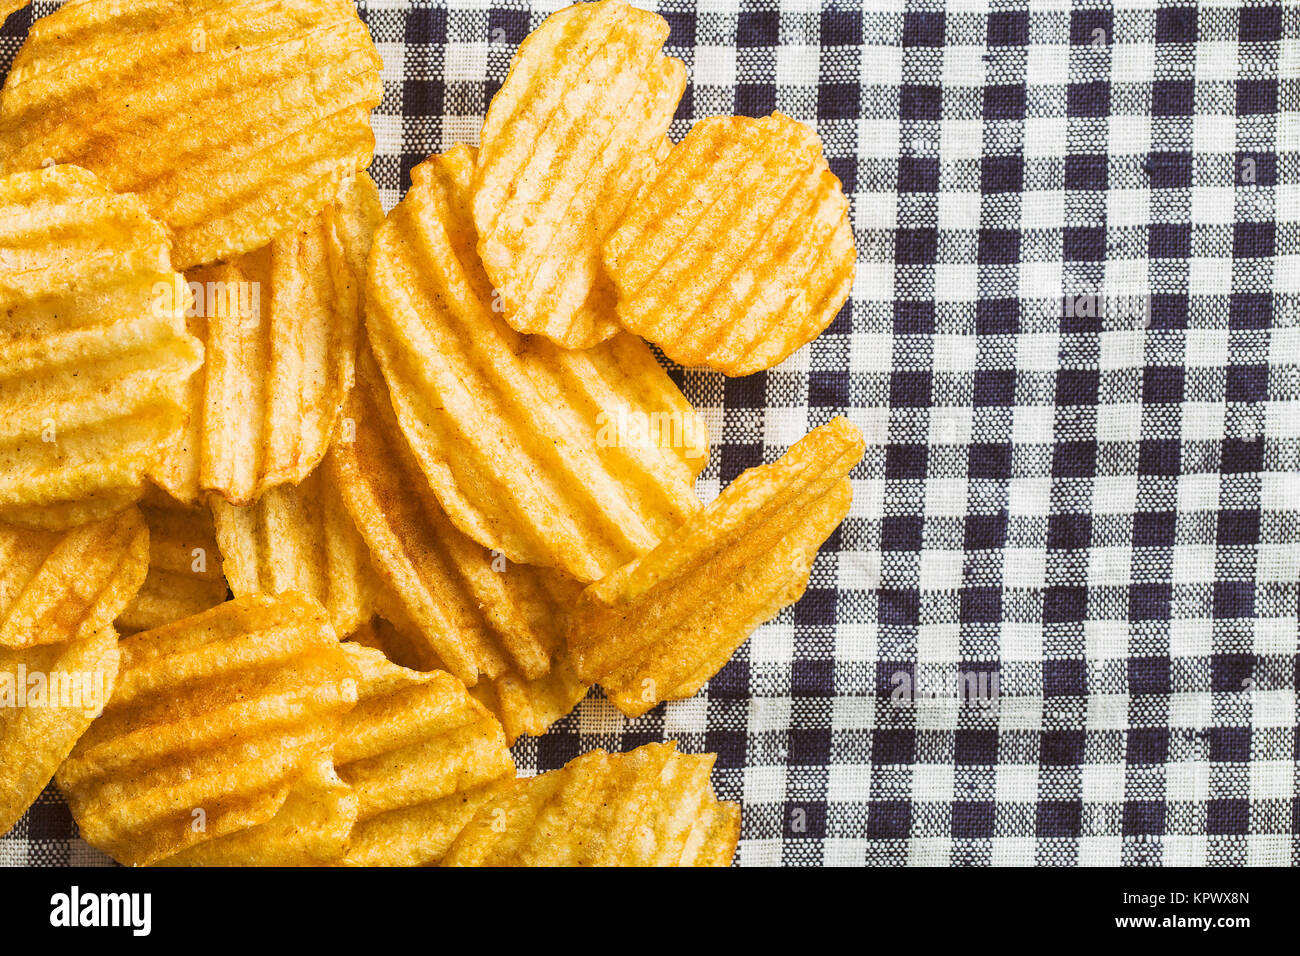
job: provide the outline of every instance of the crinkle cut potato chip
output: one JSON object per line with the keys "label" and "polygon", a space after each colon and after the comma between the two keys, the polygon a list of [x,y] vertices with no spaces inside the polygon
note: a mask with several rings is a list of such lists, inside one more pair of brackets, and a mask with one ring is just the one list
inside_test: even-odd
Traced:
{"label": "crinkle cut potato chip", "polygon": [[333,478],[318,468],[302,485],[273,488],[252,506],[235,506],[215,497],[211,501],[217,537],[231,591],[238,597],[294,591],[313,597],[326,608],[336,634],[349,635],[372,615],[376,582],[365,543],[346,510]]}
{"label": "crinkle cut potato chip", "polygon": [[481,679],[469,692],[498,717],[505,731],[507,741],[513,745],[520,736],[541,736],[556,722],[570,713],[587,695],[590,685],[579,678],[565,649],[562,645],[554,652],[547,673],[535,678],[528,678],[514,671],[492,678]]}
{"label": "crinkle cut potato chip", "polygon": [[347,643],[352,643],[381,652],[391,660],[406,667],[417,670],[423,669],[420,664],[415,662],[415,658],[398,656],[402,651],[393,647],[392,642],[396,633],[391,624],[379,616],[373,616],[346,637]]}
{"label": "crinkle cut potato chip", "polygon": [[50,160],[88,167],[117,192],[136,194],[175,237],[172,262],[181,270],[251,252],[322,210],[343,175],[368,167],[375,147],[368,114],[382,99],[382,60],[350,0],[196,0],[182,4],[173,0],[82,0],[36,21],[16,57],[0,97],[0,173],[34,169]]}
{"label": "crinkle cut potato chip", "polygon": [[643,182],[654,172],[655,150],[667,132],[687,79],[684,64],[659,52],[670,31],[663,17],[616,0],[578,4],[552,15],[520,45],[503,86],[493,99],[485,119],[474,182],[473,215],[480,238],[478,247],[488,276],[500,292],[507,323],[520,332],[541,334],[567,348],[587,348],[617,333],[612,290],[601,263],[600,245]]}
{"label": "crinkle cut potato chip", "polygon": [[0,371],[0,521],[55,530],[102,518],[128,507],[143,494],[145,474],[184,419],[186,381],[203,362],[202,344],[186,331],[183,304],[158,295],[180,277],[168,266],[168,238],[136,197],[113,194],[87,171],[64,165],[0,178]]}
{"label": "crinkle cut potato chip", "polygon": [[445,672],[419,673],[389,662],[381,652],[349,642],[343,646],[359,673],[357,707],[347,715],[334,751],[339,775],[357,794],[357,820],[344,864],[360,866],[416,866],[436,863],[480,806],[514,782],[515,767],[498,720],[472,698],[459,680]]}
{"label": "crinkle cut potato chip", "polygon": [[656,549],[587,589],[570,619],[568,641],[577,672],[584,680],[600,683],[614,704],[630,717],[640,716],[660,701],[690,697],[721,668],[755,628],[803,595],[818,548],[846,516],[853,496],[848,474],[861,459],[865,446],[861,433],[845,419],[836,418],[802,438],[777,462],[746,471],[697,517],[664,540]]}
{"label": "crinkle cut potato chip", "polygon": [[19,649],[0,648],[0,836],[8,831],[34,802],[112,693],[119,665],[118,636],[110,626],[94,634],[59,643]]}
{"label": "crinkle cut potato chip", "polygon": [[187,278],[194,303],[190,320],[207,342],[208,360],[194,395],[189,430],[153,477],[177,498],[197,502],[201,491],[212,491],[234,504],[251,504],[273,487],[303,482],[324,456],[353,380],[366,261],[374,231],[383,218],[378,189],[367,173],[347,177],[333,200],[311,220],[279,236],[267,246],[226,263],[193,270]]}
{"label": "crinkle cut potato chip", "polygon": [[641,340],[623,334],[586,352],[560,349],[544,338],[519,336],[492,309],[492,288],[478,261],[468,203],[473,150],[460,146],[419,166],[412,175],[414,186],[377,232],[369,263],[366,322],[371,344],[391,391],[394,410],[419,464],[451,521],[471,538],[517,562],[560,569],[581,580],[594,581],[648,550],[702,507],[692,486],[707,457],[707,434],[702,422]]}
{"label": "crinkle cut potato chip", "polygon": [[[566,648],[561,644],[552,654],[548,670],[538,677],[528,678],[513,670],[494,677],[482,676],[468,692],[501,721],[508,744],[512,745],[522,736],[542,736],[556,722],[570,713],[587,695],[590,685],[580,679],[574,670]],[[381,591],[378,606],[379,614],[354,636],[355,641],[382,651],[390,660],[412,669],[424,671],[449,670],[433,649],[428,636],[419,632],[397,595]],[[556,581],[552,577],[550,590],[555,616],[552,620],[554,631],[561,632],[564,609],[573,603],[582,588],[570,582],[560,593],[555,587]]]}
{"label": "crinkle cut potato chip", "polygon": [[149,564],[150,533],[138,509],[133,507],[114,516],[62,532],[38,531],[0,524],[0,648],[16,649],[90,638],[112,628],[113,621],[132,600],[146,578]]}
{"label": "crinkle cut potato chip", "polygon": [[281,810],[292,787],[320,755],[331,750],[343,716],[356,702],[356,676],[320,605],[299,594],[237,599],[176,623],[123,639],[117,686],[102,716],[94,722],[55,776],[85,840],[126,865],[146,865],[199,844],[266,823]]}
{"label": "crinkle cut potato chip", "polygon": [[[345,414],[354,425],[353,440],[336,442],[325,462],[363,539],[389,596],[379,612],[395,621],[414,649],[407,657],[418,669],[446,669],[480,693],[488,693],[485,703],[501,716],[511,742],[522,733],[539,733],[574,706],[588,690],[573,675],[564,658],[562,614],[581,592],[581,584],[558,571],[516,564],[485,549],[458,530],[443,511],[420,470],[396,421],[382,377],[365,349],[358,358],[358,377]],[[499,684],[499,692],[479,689],[484,684]]]}
{"label": "crinkle cut potato chip", "polygon": [[443,858],[443,866],[727,866],[735,852],[740,830],[740,807],[717,801],[709,779],[716,755],[688,755],[677,752],[676,745],[651,743],[621,755],[597,750],[570,761],[564,768],[518,782],[483,805]]}
{"label": "crinkle cut potato chip", "polygon": [[149,489],[139,507],[149,531],[147,576],[134,598],[117,617],[116,626],[119,632],[126,635],[163,626],[223,603],[229,592],[222,568],[211,515],[207,508],[185,505],[154,489]]}
{"label": "crinkle cut potato chip", "polygon": [[168,498],[196,509],[204,506],[203,495],[199,485],[204,422],[203,407],[211,348],[207,343],[208,325],[206,318],[200,315],[189,282],[174,286],[170,294],[186,301],[185,318],[186,329],[194,339],[204,344],[205,360],[195,373],[186,381],[183,393],[183,418],[147,472],[150,481],[145,490],[145,497],[150,497],[150,489],[158,489]]}
{"label": "crinkle cut potato chip", "polygon": [[766,118],[716,117],[697,122],[659,168],[655,181],[626,212],[604,245],[604,261],[617,292],[619,319],[625,327],[659,345],[670,359],[688,366],[706,366],[737,377],[775,366],[826,329],[848,297],[857,260],[847,198],[823,155],[821,140],[812,129],[777,112]]}
{"label": "crinkle cut potato chip", "polygon": [[159,861],[154,865],[172,867],[212,866],[233,867],[320,866],[339,863],[344,857],[357,815],[357,794],[338,777],[331,752],[323,752],[312,760],[290,789],[280,810],[266,823],[198,844],[178,854]]}

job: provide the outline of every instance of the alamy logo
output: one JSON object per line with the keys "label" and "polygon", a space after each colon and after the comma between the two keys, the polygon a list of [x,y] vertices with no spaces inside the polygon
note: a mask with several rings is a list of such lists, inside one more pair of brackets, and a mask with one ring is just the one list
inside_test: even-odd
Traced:
{"label": "alamy logo", "polygon": [[151,893],[82,893],[77,885],[73,885],[68,893],[56,893],[51,898],[50,925],[59,928],[94,927],[124,927],[132,929],[133,936],[148,936],[151,931]]}
{"label": "alamy logo", "polygon": [[82,710],[94,716],[101,714],[109,696],[103,671],[29,671],[24,663],[19,663],[14,671],[0,671],[0,708],[48,708]]}
{"label": "alamy logo", "polygon": [[962,705],[993,711],[999,706],[1000,676],[997,670],[986,671],[960,671],[955,673],[915,675],[907,671],[899,671],[890,676],[891,690],[890,695],[891,705],[898,707],[911,707],[920,702],[950,700]]}
{"label": "alamy logo", "polygon": [[1068,318],[1095,319],[1104,325],[1108,323],[1115,327],[1150,328],[1152,321],[1152,298],[1145,289],[1111,288],[1099,287],[1064,293],[1062,297],[1062,316]]}
{"label": "alamy logo", "polygon": [[614,415],[602,411],[596,417],[597,432],[596,443],[598,447],[645,450],[670,448],[683,450],[695,457],[704,454],[708,447],[708,434],[702,420],[693,414],[676,411],[645,412],[624,407],[619,408]]}
{"label": "alamy logo", "polygon": [[187,282],[178,275],[174,282],[160,281],[153,286],[153,313],[155,317],[165,318],[174,314],[182,304],[187,318],[195,317],[242,320],[254,325],[260,320],[261,288],[257,281],[209,281],[205,283],[196,281]]}

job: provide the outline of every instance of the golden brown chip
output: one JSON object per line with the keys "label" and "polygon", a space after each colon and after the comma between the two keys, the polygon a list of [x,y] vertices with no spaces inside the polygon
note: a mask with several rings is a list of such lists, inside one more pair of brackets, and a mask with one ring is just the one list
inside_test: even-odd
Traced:
{"label": "golden brown chip", "polygon": [[149,560],[147,577],[132,601],[119,615],[116,622],[117,628],[123,635],[158,628],[223,603],[229,594],[223,573],[211,515],[208,509],[175,501],[162,492],[152,488],[141,502],[140,509],[149,530]]}
{"label": "golden brown chip", "polygon": [[16,57],[0,98],[0,172],[34,169],[49,161],[76,164],[95,171],[114,191],[136,194],[176,238],[172,262],[181,270],[253,251],[322,210],[342,175],[368,166],[375,146],[368,115],[382,97],[381,59],[349,0],[260,0],[256,2],[148,0],[83,0],[36,21]]}
{"label": "golden brown chip", "polygon": [[659,168],[656,180],[627,211],[604,245],[604,262],[617,290],[619,319],[625,327],[659,345],[670,359],[689,366],[707,366],[731,375],[744,375],[774,366],[822,332],[846,301],[852,284],[856,255],[847,199],[824,157],[816,132],[777,112],[767,118],[715,117],[698,122]]}
{"label": "golden brown chip", "polygon": [[[587,695],[591,686],[577,677],[565,648],[561,646],[553,655],[547,672],[540,677],[529,679],[515,672],[508,672],[496,678],[483,676],[468,692],[500,721],[508,744],[512,745],[522,736],[542,736],[555,723],[570,713]],[[381,599],[381,612],[401,622],[396,626],[384,617],[376,616],[353,636],[352,641],[380,651],[391,660],[405,667],[422,671],[448,671],[446,666],[414,627],[396,597],[389,595],[386,603]]]}
{"label": "golden brown chip", "polygon": [[[508,671],[496,677],[482,676],[470,690],[471,694],[501,721],[508,743],[513,745],[520,736],[541,736],[556,722],[570,713],[587,695],[591,686],[577,677],[565,646],[561,644],[552,654],[547,672],[535,678],[528,678],[515,671]],[[399,598],[390,591],[381,591],[378,604],[380,614],[352,639],[381,651],[391,660],[403,666],[422,671],[449,670],[427,639],[414,624]],[[570,583],[561,596],[554,599],[554,623],[548,630],[562,631],[564,611],[576,598],[581,588]]]}
{"label": "golden brown chip", "polygon": [[324,456],[353,380],[366,261],[373,232],[383,217],[377,187],[367,174],[347,177],[337,197],[306,224],[279,236],[268,246],[231,261],[190,272],[189,290],[194,300],[190,322],[207,344],[208,361],[193,387],[190,425],[154,478],[179,499],[196,502],[201,491],[213,491],[235,504],[250,504],[272,487],[303,482]]}
{"label": "golden brown chip", "polygon": [[356,703],[356,676],[319,604],[298,594],[238,599],[173,624],[123,639],[117,687],[102,716],[92,724],[55,776],[85,839],[124,864],[143,866],[201,843],[268,822],[281,810],[292,786],[319,755],[331,749],[343,715]]}
{"label": "golden brown chip", "polygon": [[0,520],[54,530],[105,517],[128,506],[143,493],[144,475],[183,420],[186,381],[203,361],[202,344],[185,331],[184,304],[159,295],[179,277],[168,266],[168,238],[135,196],[114,195],[85,170],[64,166],[0,178],[0,379]]}
{"label": "golden brown chip", "polygon": [[183,417],[148,470],[145,497],[151,497],[151,489],[160,490],[166,497],[195,509],[205,508],[200,484],[204,422],[203,407],[211,348],[208,342],[208,320],[198,313],[198,300],[194,293],[195,287],[182,279],[168,294],[185,301],[185,325],[190,336],[204,345],[205,359],[199,368],[185,383],[183,394]]}
{"label": "golden brown chip", "polygon": [[96,497],[44,505],[0,507],[0,522],[31,530],[57,531],[68,530],[86,524],[104,520],[130,509],[140,498],[145,486],[135,485],[127,489],[96,493]]}
{"label": "golden brown chip", "polygon": [[742,817],[740,804],[732,802],[715,802],[702,816],[687,842],[679,865],[699,867],[726,867],[730,865],[737,847],[741,830]]}
{"label": "golden brown chip", "polygon": [[398,664],[414,669],[422,669],[413,657],[399,657],[390,651],[391,636],[396,634],[391,624],[376,615],[361,623],[353,633],[347,636],[346,641],[379,651]]}
{"label": "golden brown chip", "polygon": [[616,0],[576,4],[550,16],[520,45],[503,86],[493,99],[485,120],[474,183],[473,215],[480,239],[478,247],[488,276],[500,292],[506,320],[517,331],[542,334],[568,348],[587,348],[617,333],[612,289],[601,264],[601,245],[641,184],[654,173],[656,148],[666,133],[687,81],[684,64],[659,53],[670,29],[663,17]]}
{"label": "golden brown chip", "polygon": [[481,679],[470,691],[476,699],[497,716],[511,745],[521,736],[541,736],[556,722],[570,713],[587,695],[590,685],[579,678],[574,670],[566,649],[562,645],[554,652],[547,673],[535,678],[527,678],[516,672],[508,672],[497,677]]}
{"label": "golden brown chip", "polygon": [[747,470],[695,519],[664,540],[655,550],[586,589],[569,623],[568,645],[580,678],[601,684],[614,704],[628,716],[640,716],[660,701],[687,698],[720,669],[755,628],[803,595],[818,548],[846,516],[853,494],[847,474],[862,457],[865,445],[860,432],[844,418],[836,418],[802,438],[776,463]]}
{"label": "golden brown chip", "polygon": [[110,627],[92,635],[56,644],[14,650],[0,648],[0,835],[9,830],[33,803],[113,691],[119,660],[117,635]]}
{"label": "golden brown chip", "polygon": [[314,758],[293,785],[278,812],[266,823],[198,844],[176,855],[157,862],[158,866],[320,866],[339,862],[344,857],[357,814],[357,795],[337,776],[332,755],[326,752]]}
{"label": "golden brown chip", "polygon": [[0,648],[16,649],[90,638],[110,629],[115,618],[133,599],[147,576],[151,535],[138,509],[133,507],[117,515],[63,532],[40,531],[0,525]]}
{"label": "golden brown chip", "polygon": [[390,596],[380,612],[396,621],[416,649],[409,656],[420,669],[446,669],[468,684],[500,683],[501,694],[494,691],[483,701],[503,718],[511,742],[521,733],[540,733],[584,697],[587,688],[575,679],[564,661],[553,671],[554,658],[563,655],[563,613],[581,591],[581,585],[561,572],[515,564],[475,543],[451,523],[427,484],[397,424],[383,381],[367,351],[358,360],[358,380],[345,414],[353,427],[353,440],[336,442],[326,462]]}
{"label": "golden brown chip", "polygon": [[594,751],[575,759],[559,770],[521,781],[483,805],[443,858],[443,866],[639,866],[728,865],[739,837],[739,807],[718,802],[709,781],[715,755],[684,755],[672,744],[648,744],[623,755]]}
{"label": "golden brown chip", "polygon": [[358,813],[345,863],[352,865],[412,866],[436,863],[479,806],[513,782],[514,764],[498,721],[469,695],[462,683],[446,672],[418,673],[387,661],[381,652],[350,643],[343,645],[359,674],[358,705],[347,717],[334,753],[339,776],[352,787],[358,799]]}
{"label": "golden brown chip", "polygon": [[350,634],[373,614],[375,580],[366,546],[348,514],[333,479],[320,468],[301,485],[272,488],[253,506],[236,506],[214,497],[211,505],[226,577],[235,596],[296,591],[316,599],[326,608],[335,631],[341,635]]}
{"label": "golden brown chip", "polygon": [[467,201],[473,150],[459,147],[420,166],[412,189],[377,233],[370,261],[366,300],[368,335],[392,393],[394,409],[419,464],[452,522],[476,541],[521,563],[560,568],[580,580],[593,581],[646,551],[701,507],[692,486],[708,455],[705,426],[640,339],[623,334],[589,351],[566,351],[541,338],[522,338],[493,313],[491,285],[478,263]]}

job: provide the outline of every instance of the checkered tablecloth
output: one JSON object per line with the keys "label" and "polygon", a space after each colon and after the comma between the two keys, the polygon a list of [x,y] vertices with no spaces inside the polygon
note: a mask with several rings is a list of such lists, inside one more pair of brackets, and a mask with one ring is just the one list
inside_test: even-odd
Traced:
{"label": "checkered tablecloth", "polygon": [[[1296,706],[1300,533],[1300,11],[1294,3],[886,2],[667,1],[653,4],[673,26],[668,52],[685,60],[692,77],[671,135],[706,115],[781,111],[815,125],[851,200],[860,258],[851,302],[819,340],[773,371],[740,379],[673,370],[710,425],[715,449],[700,486],[705,497],[839,412],[853,419],[869,439],[850,516],[822,549],[806,598],[761,629],[699,696],[627,722],[596,693],[546,736],[516,745],[523,772],[550,769],[591,748],[625,749],[667,737],[718,754],[717,789],[745,805],[739,864],[1294,864],[1300,861],[1300,750]],[[411,166],[459,141],[473,142],[517,43],[559,4],[389,2],[360,3],[384,59],[387,97],[374,119],[379,148],[374,170],[389,206],[402,195]],[[58,797],[51,792],[0,845],[0,862],[60,863],[102,859],[79,842]],[[0,69],[15,52],[33,12],[14,16],[0,34]]]}

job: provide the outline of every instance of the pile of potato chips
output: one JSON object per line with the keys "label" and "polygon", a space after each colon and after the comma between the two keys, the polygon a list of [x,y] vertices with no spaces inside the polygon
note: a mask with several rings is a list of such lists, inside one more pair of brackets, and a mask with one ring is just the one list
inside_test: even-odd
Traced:
{"label": "pile of potato chips", "polygon": [[577,4],[550,17],[524,41],[488,111],[479,147],[459,145],[414,169],[409,194],[386,218],[368,173],[382,62],[350,0],[73,1],[34,25],[0,94],[0,833],[10,828],[52,778],[66,796],[84,839],[129,865],[728,865],[740,835],[740,806],[718,801],[709,780],[714,758],[652,743],[625,754],[590,753],[539,777],[520,779],[508,746],[566,716],[596,683],[627,716],[695,694],[757,627],[803,595],[817,550],[848,512],[864,439],[844,418],[818,427],[777,462],[747,471],[707,507],[694,492],[709,451],[705,426],[641,337],[675,360],[737,376],[772,367],[822,331],[846,301],[856,259],[846,200],[813,131],[785,116],[707,118],[674,145],[666,134],[687,80],[684,64],[662,54],[668,23],[621,0]]}

